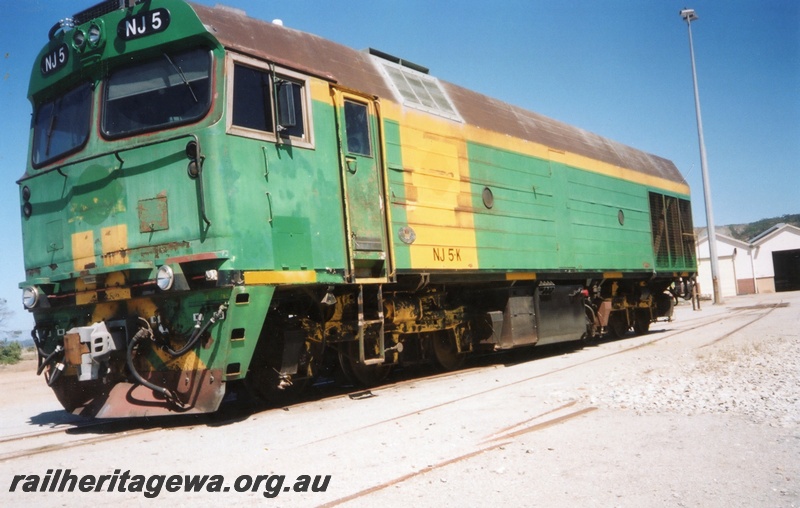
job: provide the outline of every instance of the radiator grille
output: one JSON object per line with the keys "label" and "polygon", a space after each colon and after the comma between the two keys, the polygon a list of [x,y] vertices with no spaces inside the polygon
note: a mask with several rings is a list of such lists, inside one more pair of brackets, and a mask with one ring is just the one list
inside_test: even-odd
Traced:
{"label": "radiator grille", "polygon": [[82,24],[119,9],[125,8],[129,0],[107,0],[107,1],[99,3],[78,13],[73,16],[76,25]]}
{"label": "radiator grille", "polygon": [[695,268],[696,264],[695,242],[691,212],[691,206],[690,201],[652,192],[649,194],[652,237],[656,267],[664,269],[686,270]]}

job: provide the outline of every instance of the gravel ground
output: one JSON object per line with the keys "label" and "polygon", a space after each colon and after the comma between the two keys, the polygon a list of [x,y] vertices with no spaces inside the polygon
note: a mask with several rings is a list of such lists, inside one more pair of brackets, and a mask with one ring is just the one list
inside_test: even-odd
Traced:
{"label": "gravel ground", "polygon": [[680,361],[646,370],[630,377],[611,380],[604,386],[595,386],[595,392],[589,398],[590,404],[615,409],[631,410],[641,415],[668,413],[676,413],[691,416],[701,414],[739,415],[754,423],[785,427],[796,427],[800,421],[800,340],[783,336],[759,336],[742,343],[720,346],[707,352],[702,349],[681,355]]}
{"label": "gravel ground", "polygon": [[[156,503],[214,507],[226,504],[254,506],[435,507],[489,506],[598,507],[800,507],[800,291],[789,294],[738,297],[721,306],[705,305],[702,312],[693,312],[690,305],[678,306],[674,323],[655,323],[648,335],[578,347],[560,347],[457,373],[407,381],[374,389],[372,398],[354,399],[341,395],[261,412],[232,421],[201,419],[139,435],[74,433],[48,438],[65,445],[84,438],[100,438],[89,445],[54,449],[0,462],[0,506],[150,506]],[[328,491],[302,494],[284,491],[270,500],[260,493],[162,493],[154,500],[135,492],[9,493],[14,474],[41,474],[51,468],[69,468],[77,474],[107,475],[119,468],[137,474],[222,474],[229,483],[239,474],[332,475]],[[42,379],[35,376],[35,361],[0,370],[0,455],[41,445],[2,439],[80,421],[62,411]]]}

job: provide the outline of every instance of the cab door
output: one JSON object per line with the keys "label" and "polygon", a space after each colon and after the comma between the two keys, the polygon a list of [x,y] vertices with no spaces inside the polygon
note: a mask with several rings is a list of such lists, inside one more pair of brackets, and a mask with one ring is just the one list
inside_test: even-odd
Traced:
{"label": "cab door", "polygon": [[390,272],[387,237],[386,206],[384,198],[383,167],[378,112],[375,101],[368,97],[334,88],[342,180],[343,184],[345,216],[351,282],[375,282],[386,281]]}

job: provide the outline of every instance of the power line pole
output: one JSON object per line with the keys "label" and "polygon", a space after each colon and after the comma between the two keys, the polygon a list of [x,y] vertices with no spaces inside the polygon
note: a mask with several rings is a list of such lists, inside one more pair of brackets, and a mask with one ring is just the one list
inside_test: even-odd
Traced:
{"label": "power line pole", "polygon": [[708,172],[706,152],[704,141],[701,112],[696,70],[691,27],[691,22],[699,18],[693,9],[682,9],[679,14],[687,22],[693,81],[699,145],[700,149],[701,165],[707,227],[713,291],[713,304],[723,304],[719,282],[719,269],[714,221],[713,217],[711,193]]}

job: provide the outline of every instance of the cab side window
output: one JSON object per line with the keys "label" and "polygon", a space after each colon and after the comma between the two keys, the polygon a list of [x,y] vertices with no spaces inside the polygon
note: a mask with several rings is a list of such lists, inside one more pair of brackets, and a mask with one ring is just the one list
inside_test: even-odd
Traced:
{"label": "cab side window", "polygon": [[305,136],[303,109],[303,84],[283,78],[279,78],[277,86],[278,90],[277,96],[279,105],[278,117],[279,123],[279,133],[283,136],[302,138]]}
{"label": "cab side window", "polygon": [[273,116],[270,95],[270,80],[268,74],[242,65],[234,65],[233,108],[233,125],[255,130],[269,132],[273,132]]}
{"label": "cab side window", "polygon": [[228,66],[229,111],[228,130],[231,134],[312,148],[309,85],[308,79],[291,71],[280,69],[270,69],[266,63],[242,56],[233,58]]}

